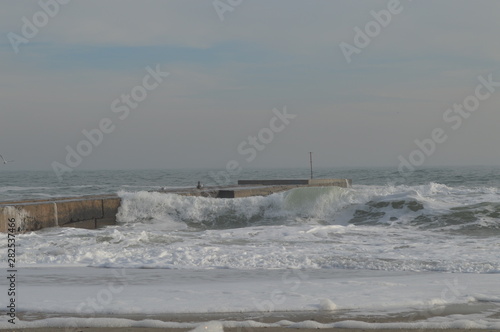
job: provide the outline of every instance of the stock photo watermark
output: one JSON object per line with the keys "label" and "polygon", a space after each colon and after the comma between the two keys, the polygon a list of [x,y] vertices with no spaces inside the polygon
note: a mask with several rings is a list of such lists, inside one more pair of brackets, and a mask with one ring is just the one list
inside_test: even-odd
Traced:
{"label": "stock photo watermark", "polygon": [[7,247],[7,262],[8,266],[7,273],[8,286],[7,293],[8,297],[7,314],[10,318],[8,321],[11,324],[15,325],[16,315],[16,281],[17,277],[16,260],[16,239],[15,235],[16,231],[16,220],[13,218],[9,218],[7,226],[7,238],[8,242]]}
{"label": "stock photo watermark", "polygon": [[[128,284],[127,279],[130,277],[125,273],[125,269],[121,269],[120,272],[113,270],[114,280],[101,288],[94,296],[88,297],[77,306],[76,310],[79,315],[87,316],[91,320],[97,317],[97,313],[101,312],[115,300],[115,296],[123,292]],[[67,326],[66,327],[65,332],[72,332],[77,331],[78,325],[74,322]]]}
{"label": "stock photo watermark", "polygon": [[363,29],[357,26],[354,27],[355,34],[353,38],[352,44],[342,41],[339,46],[347,63],[352,63],[352,56],[355,54],[360,54],[362,50],[366,48],[384,29],[388,27],[394,17],[402,12],[404,8],[399,0],[391,0],[386,4],[386,9],[382,9],[378,11],[372,10],[371,9],[370,14],[373,19],[366,23]]}
{"label": "stock photo watermark", "polygon": [[[104,140],[105,135],[110,134],[116,129],[116,124],[112,119],[107,117],[101,119],[98,123],[97,127],[90,130],[84,129],[81,132],[85,138],[79,141],[74,148],[68,144],[65,148],[66,152],[65,163],[55,161],[51,164],[53,171],[61,182],[65,173],[71,172],[82,163],[84,158],[89,156]],[[111,103],[110,108],[112,112],[117,114],[119,120],[125,120],[130,114],[131,110],[137,109],[140,103],[147,99],[148,93],[158,88],[165,78],[169,76],[169,72],[162,71],[158,63],[154,69],[148,66],[145,69],[147,73],[143,78],[141,84],[133,87],[129,93],[125,93]]]}
{"label": "stock photo watermark", "polygon": [[465,97],[461,103],[454,103],[452,107],[446,109],[442,116],[443,121],[450,127],[446,129],[446,127],[437,127],[432,130],[429,137],[421,139],[415,139],[414,142],[417,147],[406,156],[400,155],[398,157],[399,162],[398,171],[404,181],[406,177],[415,171],[416,167],[423,165],[437,150],[439,145],[447,141],[450,132],[458,130],[462,127],[463,121],[467,119],[480,108],[481,102],[489,99],[495,93],[497,88],[500,88],[500,82],[493,81],[493,74],[491,73],[485,77],[481,75],[476,78],[480,82],[476,86],[473,93]]}
{"label": "stock photo watermark", "polygon": [[[260,129],[256,136],[249,136],[237,145],[237,151],[240,156],[244,156],[247,163],[250,163],[255,160],[259,152],[263,151],[274,139],[276,134],[282,132],[286,127],[290,125],[291,121],[295,119],[297,115],[288,113],[286,106],[284,106],[282,112],[275,108],[272,111],[274,115],[270,120],[268,126]],[[227,185],[231,183],[231,178],[241,173],[242,169],[241,163],[236,160],[231,160],[227,162],[224,170],[216,172],[213,171],[209,172],[209,176],[218,185]]]}
{"label": "stock photo watermark", "polygon": [[[416,312],[409,316],[409,321],[420,320],[424,319],[427,320],[433,317],[439,316],[445,312],[447,303],[453,303],[457,301],[459,297],[463,295],[463,292],[467,290],[467,287],[459,284],[458,278],[455,277],[453,280],[445,280],[443,281],[445,287],[441,290],[439,299],[437,299],[441,301],[441,304],[432,305],[427,309],[422,312]],[[416,331],[425,331],[427,328],[428,322],[422,322],[422,327]]]}
{"label": "stock photo watermark", "polygon": [[[302,283],[309,279],[309,275],[302,270],[294,269],[293,270],[285,271],[282,276],[281,279],[283,286],[275,289],[269,293],[269,299],[255,300],[254,298],[253,303],[258,312],[265,314],[258,318],[258,322],[264,323],[266,317],[270,317],[276,310],[276,307],[285,303],[289,299],[287,295],[295,292],[301,287]],[[254,332],[255,330],[253,327],[247,326],[245,327],[238,327],[236,331],[241,332],[246,331],[249,332]]]}
{"label": "stock photo watermark", "polygon": [[232,12],[234,11],[236,7],[240,6],[242,4],[243,0],[214,0],[212,4],[221,22],[223,22],[225,18],[224,16],[226,12]]}
{"label": "stock photo watermark", "polygon": [[20,51],[20,45],[27,44],[39,34],[40,30],[44,28],[50,21],[58,15],[62,7],[72,1],[70,0],[40,0],[38,3],[40,10],[34,13],[30,19],[25,16],[21,17],[22,25],[20,29],[20,34],[13,32],[8,32],[7,37],[13,50],[17,55]]}
{"label": "stock photo watermark", "polygon": [[308,279],[309,275],[300,270],[293,270],[291,271],[286,271],[282,276],[281,280],[284,286],[281,288],[274,289],[270,294],[268,300],[262,300],[258,301],[254,300],[253,303],[260,312],[264,312],[271,313],[275,311],[277,306],[285,303],[288,299],[286,294],[289,292],[294,292],[298,290],[302,284],[302,282]]}

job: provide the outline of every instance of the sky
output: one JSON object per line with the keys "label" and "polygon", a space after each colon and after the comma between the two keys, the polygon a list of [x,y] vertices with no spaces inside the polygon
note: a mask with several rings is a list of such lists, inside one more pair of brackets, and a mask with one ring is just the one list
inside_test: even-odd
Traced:
{"label": "sky", "polygon": [[500,46],[498,42],[500,2],[496,0],[388,1],[330,0],[140,0],[40,0],[36,1],[1,1],[0,10],[0,154],[15,162],[2,165],[2,169],[56,169],[62,172],[78,169],[146,169],[266,167],[308,167],[310,151],[317,167],[418,167],[448,165],[500,165],[498,149],[500,114]]}

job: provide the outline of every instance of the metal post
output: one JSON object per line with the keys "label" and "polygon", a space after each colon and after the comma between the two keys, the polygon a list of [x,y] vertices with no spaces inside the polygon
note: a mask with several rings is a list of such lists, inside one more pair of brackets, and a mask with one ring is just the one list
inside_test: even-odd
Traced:
{"label": "metal post", "polygon": [[313,179],[313,175],[312,160],[312,152],[309,152],[310,156],[310,171],[311,173],[310,178]]}

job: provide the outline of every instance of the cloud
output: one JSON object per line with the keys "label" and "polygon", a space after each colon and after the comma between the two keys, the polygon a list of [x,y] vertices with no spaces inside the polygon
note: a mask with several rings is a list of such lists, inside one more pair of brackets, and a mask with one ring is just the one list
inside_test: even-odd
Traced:
{"label": "cloud", "polygon": [[[499,24],[496,15],[500,6],[497,1],[444,0],[439,2],[401,1],[403,10],[347,64],[338,43],[353,43],[356,26],[362,29],[374,18],[372,13],[386,9],[389,1],[244,0],[220,21],[211,1],[185,0],[172,1],[74,0],[59,8],[59,12],[26,44],[21,44],[19,54],[14,53],[7,38],[8,32],[21,33],[24,17],[31,19],[41,8],[38,2],[3,2],[0,14],[0,58],[0,107],[2,111],[0,139],[14,151],[33,151],[32,166],[43,167],[64,156],[65,146],[78,143],[83,129],[91,129],[102,117],[109,116],[111,102],[141,82],[146,66],[159,65],[171,74],[160,89],[153,91],[141,105],[81,167],[121,166],[128,157],[126,150],[134,149],[155,168],[174,155],[177,168],[195,163],[196,156],[202,156],[206,165],[224,164],[234,155],[237,144],[266,124],[273,108],[287,106],[291,113],[299,115],[295,126],[275,140],[254,165],[290,165],[300,151],[314,149],[328,156],[324,163],[338,162],[337,153],[343,156],[342,163],[371,164],[397,164],[397,155],[413,148],[414,139],[428,135],[429,130],[440,124],[443,111],[474,91],[478,75],[490,73],[497,69],[500,46],[495,42]],[[465,130],[445,143],[450,150],[459,152],[461,144],[472,149],[485,137],[498,135],[487,123],[498,123],[498,114],[490,111],[498,97],[494,95],[470,125],[485,124],[485,131],[464,145]],[[443,151],[429,159],[430,163],[458,159]],[[461,154],[463,159],[480,160],[478,151]],[[491,161],[491,155],[485,153],[484,160]]]}

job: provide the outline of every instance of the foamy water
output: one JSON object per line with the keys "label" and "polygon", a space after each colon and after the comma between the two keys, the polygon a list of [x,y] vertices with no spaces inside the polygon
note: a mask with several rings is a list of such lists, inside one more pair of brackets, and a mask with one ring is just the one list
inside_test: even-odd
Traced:
{"label": "foamy water", "polygon": [[[432,183],[424,186],[407,187],[357,186],[350,188],[299,188],[265,197],[253,197],[234,199],[221,199],[183,196],[150,192],[119,192],[123,202],[118,214],[119,225],[98,230],[66,229],[53,229],[22,235],[19,240],[30,244],[19,254],[19,260],[25,265],[62,264],[81,264],[93,267],[194,269],[205,268],[258,269],[321,269],[325,268],[366,269],[393,271],[429,271],[483,273],[500,273],[500,260],[494,248],[500,249],[498,238],[500,226],[496,214],[500,213],[500,204],[489,202],[499,194],[492,189],[456,189]],[[489,201],[481,203],[485,196]]]}
{"label": "foamy water", "polygon": [[[202,312],[325,311],[387,314],[415,310],[437,310],[454,304],[472,308],[462,319],[462,326],[498,327],[499,319],[495,317],[500,299],[498,280],[500,276],[500,188],[485,180],[492,172],[462,171],[462,178],[469,174],[470,181],[454,182],[455,176],[447,178],[440,176],[444,183],[437,182],[430,169],[420,183],[415,179],[404,185],[392,185],[381,180],[377,183],[356,184],[351,188],[299,188],[265,197],[225,199],[182,196],[145,191],[164,185],[155,181],[127,185],[124,179],[106,178],[122,199],[117,225],[95,230],[53,228],[17,236],[17,258],[23,290],[17,308],[22,312],[64,313],[77,316],[86,312],[96,313],[87,305],[88,297],[95,298],[103,314],[157,314],[168,312]],[[458,319],[451,314],[439,318],[428,314],[422,322],[443,326]],[[19,192],[28,187],[0,186],[0,193]],[[46,187],[41,183],[25,191],[38,191]],[[1,238],[0,245],[6,253],[7,239]],[[75,183],[67,191],[72,191],[83,184]],[[372,170],[374,178],[380,175],[381,170]],[[91,182],[86,190],[97,190]],[[121,320],[115,324],[136,324]],[[0,303],[3,307],[7,298],[2,298]],[[188,185],[178,181],[177,186]],[[328,324],[316,327],[333,327]]]}

